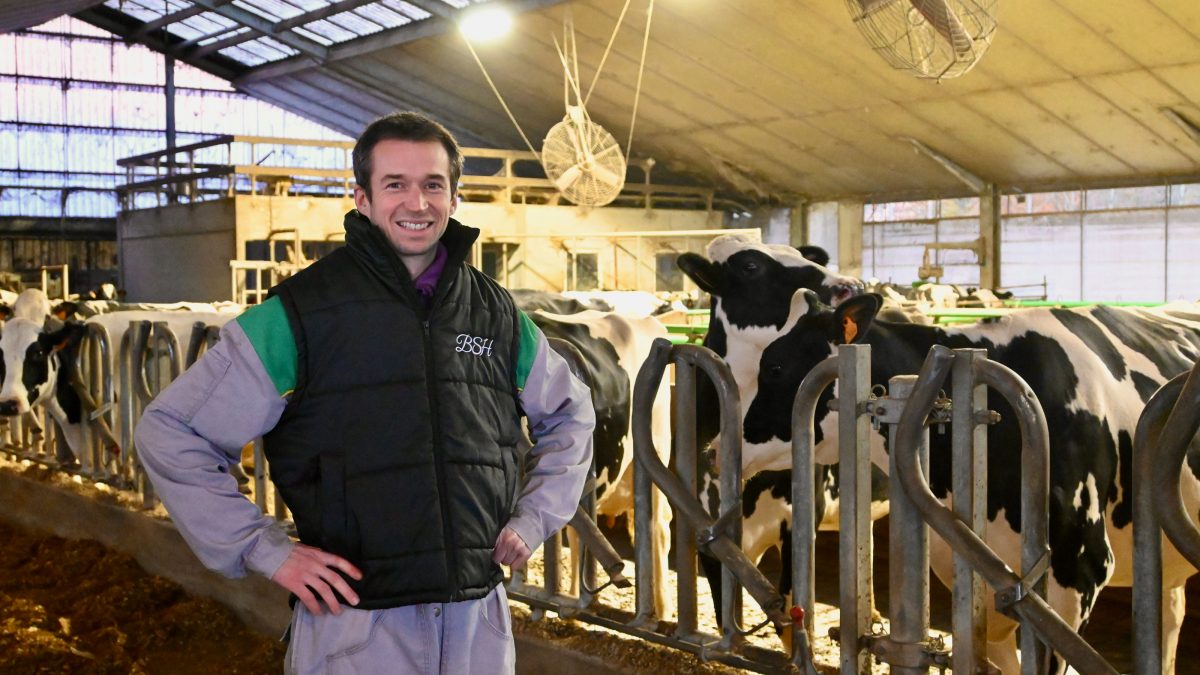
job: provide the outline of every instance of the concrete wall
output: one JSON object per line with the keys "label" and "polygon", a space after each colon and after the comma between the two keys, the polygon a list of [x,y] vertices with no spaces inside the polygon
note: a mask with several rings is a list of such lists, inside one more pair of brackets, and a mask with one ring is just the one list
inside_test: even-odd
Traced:
{"label": "concrete wall", "polygon": [[507,242],[512,250],[507,281],[509,287],[559,291],[569,290],[570,280],[566,272],[571,252],[596,254],[599,265],[600,282],[605,288],[655,290],[655,253],[667,253],[674,255],[688,251],[702,253],[710,237],[650,236],[610,236],[616,234],[693,230],[721,230],[723,214],[716,212],[630,208],[583,209],[572,206],[535,206],[462,203],[455,216],[462,222],[482,230],[481,242]]}
{"label": "concrete wall", "polygon": [[[118,226],[122,285],[129,301],[168,302],[181,300],[212,301],[232,299],[229,260],[246,259],[248,242],[265,241],[272,231],[299,229],[303,242],[342,241],[344,214],[354,206],[351,199],[256,196],[239,196],[230,199],[122,213]],[[594,254],[597,258],[600,285],[605,288],[655,290],[661,286],[656,280],[655,255],[661,253],[674,256],[687,251],[702,253],[711,236],[611,236],[616,233],[645,233],[705,230],[721,231],[724,220],[721,212],[631,208],[582,209],[574,206],[513,205],[467,202],[458,207],[455,218],[483,231],[480,242],[506,242],[511,253],[507,279],[500,279],[511,287],[560,291],[574,288],[568,271],[571,253]],[[295,235],[280,235],[276,238],[291,241]]]}
{"label": "concrete wall", "polygon": [[230,299],[230,275],[229,260],[235,256],[235,207],[232,199],[214,201],[122,213],[118,220],[118,252],[121,272],[119,285],[127,292],[126,300],[132,302],[213,301]]}

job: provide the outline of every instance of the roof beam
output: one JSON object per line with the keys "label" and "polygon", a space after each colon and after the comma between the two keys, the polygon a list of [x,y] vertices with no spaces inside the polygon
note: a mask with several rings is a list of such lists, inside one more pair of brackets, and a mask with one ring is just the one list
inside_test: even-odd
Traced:
{"label": "roof beam", "polygon": [[[164,16],[140,26],[125,37],[126,41],[136,41],[140,38],[166,26],[181,21],[209,10],[199,5],[193,5],[187,8]],[[225,4],[233,0],[214,0],[219,4]]]}
{"label": "roof beam", "polygon": [[[343,1],[315,10],[297,15],[271,24],[272,35],[276,36],[296,27],[348,11],[375,1],[376,0],[343,0]],[[213,43],[197,48],[193,55],[200,56],[248,41],[256,38],[257,34],[251,31],[230,37],[217,43]]]}
{"label": "roof beam", "polygon": [[190,0],[190,1],[247,27],[260,34],[271,37],[303,53],[322,61],[326,60],[329,52],[327,48],[318,43],[288,31],[278,32],[273,29],[273,24],[257,15],[234,6],[226,5],[219,0]]}
{"label": "roof beam", "polygon": [[274,30],[281,32],[299,26],[316,21],[357,8],[375,1],[376,0],[342,0],[327,6],[276,22],[273,26]]}
{"label": "roof beam", "polygon": [[908,137],[898,137],[897,140],[910,143],[917,152],[934,160],[955,177],[970,187],[977,194],[983,194],[989,182],[963,167],[947,156],[914,138]]}
{"label": "roof beam", "polygon": [[1200,127],[1173,109],[1168,107],[1164,107],[1159,111],[1174,123],[1193,141],[1200,145]]}
{"label": "roof beam", "polygon": [[[453,28],[455,19],[462,10],[454,10],[450,8],[430,10],[438,4],[432,0],[422,0],[415,2],[409,1],[434,15],[430,18],[346,42],[329,49],[324,64],[385,49],[422,39],[439,35]],[[286,60],[274,62],[252,69],[236,81],[235,85],[287,75],[316,66],[312,59],[303,57],[294,57]],[[515,13],[533,11],[561,3],[565,0],[494,0],[487,5],[507,7]]]}
{"label": "roof beam", "polygon": [[[128,15],[101,5],[72,15],[74,17],[108,31],[124,39],[128,36],[131,41],[145,46],[154,51],[170,54],[173,47],[183,41],[173,34],[147,33],[133,37],[133,31],[140,26],[131,25],[135,21]],[[243,71],[239,68],[235,68],[232,64],[245,65],[223,56],[215,59],[192,59],[185,56],[181,58],[191,65],[225,80],[232,81]]]}

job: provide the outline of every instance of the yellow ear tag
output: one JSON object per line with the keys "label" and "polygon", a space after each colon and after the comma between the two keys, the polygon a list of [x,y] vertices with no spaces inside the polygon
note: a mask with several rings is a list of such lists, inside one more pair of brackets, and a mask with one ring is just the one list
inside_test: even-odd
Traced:
{"label": "yellow ear tag", "polygon": [[844,338],[846,343],[851,343],[858,334],[858,328],[856,322],[849,316],[843,316]]}

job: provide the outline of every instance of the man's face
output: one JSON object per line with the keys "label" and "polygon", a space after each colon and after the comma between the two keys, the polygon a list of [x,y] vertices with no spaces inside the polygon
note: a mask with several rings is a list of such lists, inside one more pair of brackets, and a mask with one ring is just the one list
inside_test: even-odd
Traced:
{"label": "man's face", "polygon": [[450,182],[450,161],[444,146],[436,141],[422,142],[390,139],[381,141],[372,149],[371,194],[369,198],[360,185],[355,187],[355,203],[359,211],[381,230],[412,275],[417,276],[434,260],[438,241],[446,229],[449,218],[455,211],[456,205]]}

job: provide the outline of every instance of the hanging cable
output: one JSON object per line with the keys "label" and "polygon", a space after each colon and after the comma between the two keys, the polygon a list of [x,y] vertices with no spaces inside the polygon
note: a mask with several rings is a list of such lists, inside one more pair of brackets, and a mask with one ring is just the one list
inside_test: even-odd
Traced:
{"label": "hanging cable", "polygon": [[473,47],[469,39],[465,35],[461,35],[475,61],[480,68],[487,82],[514,126],[529,149],[535,156],[539,163],[541,163],[541,158],[540,154],[532,145],[503,98]]}
{"label": "hanging cable", "polygon": [[626,1],[618,19],[597,69],[583,102],[585,107],[589,99],[603,69],[620,28],[623,24],[623,20],[632,0],[626,0]]}
{"label": "hanging cable", "polygon": [[648,5],[646,26],[641,55],[637,80],[629,133],[625,156],[628,158],[632,157],[631,153],[632,143],[643,76],[654,6],[654,0],[650,0]]}

